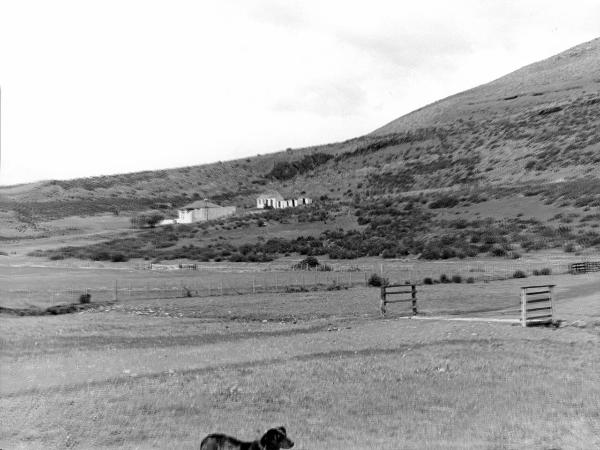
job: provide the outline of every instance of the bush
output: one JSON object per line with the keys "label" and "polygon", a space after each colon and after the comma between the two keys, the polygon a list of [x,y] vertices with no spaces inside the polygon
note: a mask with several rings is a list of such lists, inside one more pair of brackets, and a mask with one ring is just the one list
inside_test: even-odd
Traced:
{"label": "bush", "polygon": [[317,268],[322,265],[321,264],[316,257],[312,256],[308,256],[299,262],[293,265],[291,269],[302,270],[308,270],[310,269]]}
{"label": "bush", "polygon": [[498,245],[495,245],[490,252],[492,256],[500,257],[505,256],[506,256],[507,252],[504,248]]}
{"label": "bush", "polygon": [[374,273],[368,278],[367,285],[370,286],[375,287],[379,287],[384,286],[388,284],[388,280]]}
{"label": "bush", "polygon": [[459,199],[451,196],[445,196],[433,201],[429,204],[430,209],[447,208],[451,208],[459,204]]}
{"label": "bush", "polygon": [[432,285],[433,283],[433,281],[431,277],[425,277],[423,280],[423,284],[428,285]]}
{"label": "bush", "polygon": [[90,303],[91,301],[91,294],[87,293],[83,294],[81,294],[79,298],[79,303],[84,304]]}
{"label": "bush", "polygon": [[542,276],[552,275],[551,274],[552,272],[550,268],[541,268],[543,269],[533,271],[533,275]]}
{"label": "bush", "polygon": [[440,277],[440,282],[443,283],[450,283],[450,280],[446,274],[441,274]]}
{"label": "bush", "polygon": [[466,279],[466,283],[471,284],[473,284],[475,281],[474,277],[469,277]]}
{"label": "bush", "polygon": [[452,278],[452,282],[455,283],[462,283],[462,277],[459,275],[453,275]]}
{"label": "bush", "polygon": [[520,270],[517,270],[513,273],[512,278],[527,278],[527,276],[524,272]]}
{"label": "bush", "polygon": [[120,253],[114,253],[113,255],[112,253],[111,260],[113,262],[123,262],[128,261],[128,259],[124,254]]}
{"label": "bush", "polygon": [[395,251],[389,248],[387,248],[381,253],[381,257],[384,258],[395,258],[396,256],[396,255]]}

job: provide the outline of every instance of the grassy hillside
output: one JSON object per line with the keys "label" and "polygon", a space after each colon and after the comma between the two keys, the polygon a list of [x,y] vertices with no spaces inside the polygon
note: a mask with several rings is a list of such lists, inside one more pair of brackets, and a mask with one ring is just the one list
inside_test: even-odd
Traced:
{"label": "grassy hillside", "polygon": [[[600,38],[529,66],[490,83],[440,101],[398,119],[368,135],[343,142],[193,167],[67,180],[55,180],[26,185],[0,188],[0,213],[18,223],[34,225],[39,221],[75,215],[153,209],[160,203],[170,203],[175,207],[197,198],[207,197],[220,204],[252,207],[256,194],[275,188],[286,196],[311,196],[326,205],[337,204],[343,213],[356,219],[343,233],[353,233],[360,226],[370,232],[367,238],[408,238],[402,230],[415,225],[415,217],[422,217],[419,236],[411,236],[412,241],[396,245],[397,253],[423,251],[429,240],[450,233],[444,224],[458,214],[470,223],[494,216],[494,221],[535,219],[540,222],[549,219],[578,221],[582,229],[572,228],[558,240],[548,231],[550,245],[564,245],[578,241],[578,245],[596,245],[596,237],[580,242],[579,232],[595,233],[600,204],[600,74]],[[527,224],[511,224],[522,228],[520,242],[541,233]],[[378,228],[381,216],[396,223],[392,229]],[[410,211],[411,223],[406,222],[403,211]],[[459,253],[475,251],[462,246]],[[519,205],[527,203],[527,208],[520,211]],[[323,231],[332,230],[331,222]],[[322,240],[331,241],[331,236],[324,236]]]}

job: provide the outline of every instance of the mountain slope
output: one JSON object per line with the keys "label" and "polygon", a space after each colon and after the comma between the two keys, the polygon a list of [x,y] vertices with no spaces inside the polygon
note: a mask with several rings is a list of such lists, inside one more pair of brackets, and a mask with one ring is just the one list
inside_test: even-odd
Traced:
{"label": "mountain slope", "polygon": [[251,207],[256,195],[267,189],[279,190],[284,196],[328,197],[348,202],[351,198],[402,195],[415,191],[472,190],[487,186],[522,185],[539,185],[564,180],[597,177],[600,162],[600,39],[596,39],[544,60],[525,67],[492,82],[439,101],[397,119],[368,135],[342,142],[199,166],[61,181],[57,180],[0,188],[0,213],[27,217],[50,218],[117,210],[142,210],[152,208],[157,202],[170,202],[176,206],[197,198],[208,198],[219,203]]}
{"label": "mountain slope", "polygon": [[399,118],[374,131],[374,134],[381,135],[418,128],[449,124],[459,119],[491,117],[500,115],[505,116],[557,103],[571,102],[590,94],[597,93],[600,89],[600,38],[579,45],[552,57],[527,66],[491,82],[455,95],[426,106]]}

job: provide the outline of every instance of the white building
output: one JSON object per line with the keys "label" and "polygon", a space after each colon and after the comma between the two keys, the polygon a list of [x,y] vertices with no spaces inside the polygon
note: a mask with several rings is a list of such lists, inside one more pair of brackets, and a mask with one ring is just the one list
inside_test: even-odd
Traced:
{"label": "white building", "polygon": [[286,199],[280,194],[276,191],[272,191],[261,195],[257,199],[257,209],[263,209],[268,208],[279,209],[295,207],[302,205],[307,205],[312,203],[312,199],[308,198]]}
{"label": "white building", "polygon": [[196,201],[183,207],[178,210],[178,218],[176,219],[176,223],[181,224],[187,224],[196,222],[212,220],[233,215],[236,213],[236,207],[234,206],[223,207],[209,202],[206,200],[202,200]]}
{"label": "white building", "polygon": [[280,202],[284,201],[284,197],[276,191],[270,191],[260,195],[257,199],[257,209],[272,208],[279,208]]}

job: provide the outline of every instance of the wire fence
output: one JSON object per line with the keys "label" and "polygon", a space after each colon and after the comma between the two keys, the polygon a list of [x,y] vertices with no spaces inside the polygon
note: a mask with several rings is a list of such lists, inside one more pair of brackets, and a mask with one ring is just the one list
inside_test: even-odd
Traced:
{"label": "wire fence", "polygon": [[342,289],[358,286],[365,286],[370,275],[366,272],[314,272],[294,272],[274,273],[241,277],[232,276],[207,279],[189,277],[185,279],[165,281],[153,280],[144,283],[115,280],[111,286],[102,286],[62,289],[14,289],[0,292],[0,298],[21,304],[32,303],[54,304],[64,302],[78,302],[82,295],[89,294],[92,302],[145,300],[150,299],[166,299],[192,297],[206,297],[268,293],[284,293]]}
{"label": "wire fence", "polygon": [[182,298],[187,297],[212,297],[216,296],[334,290],[366,285],[370,277],[375,274],[394,283],[423,284],[428,277],[432,283],[439,282],[443,274],[448,279],[460,277],[461,282],[488,282],[513,278],[518,270],[527,276],[549,273],[555,275],[569,273],[571,261],[560,260],[526,261],[522,260],[486,261],[418,261],[410,262],[397,260],[373,264],[331,264],[331,271],[313,270],[290,270],[289,265],[286,270],[277,271],[275,266],[270,267],[271,271],[256,270],[256,265],[217,268],[213,265],[164,265],[153,269],[148,265],[134,272],[135,278],[127,278],[126,274],[112,278],[105,276],[95,281],[74,287],[62,288],[0,289],[0,299],[9,304],[53,304],[78,302],[82,295],[89,294],[92,302]]}

